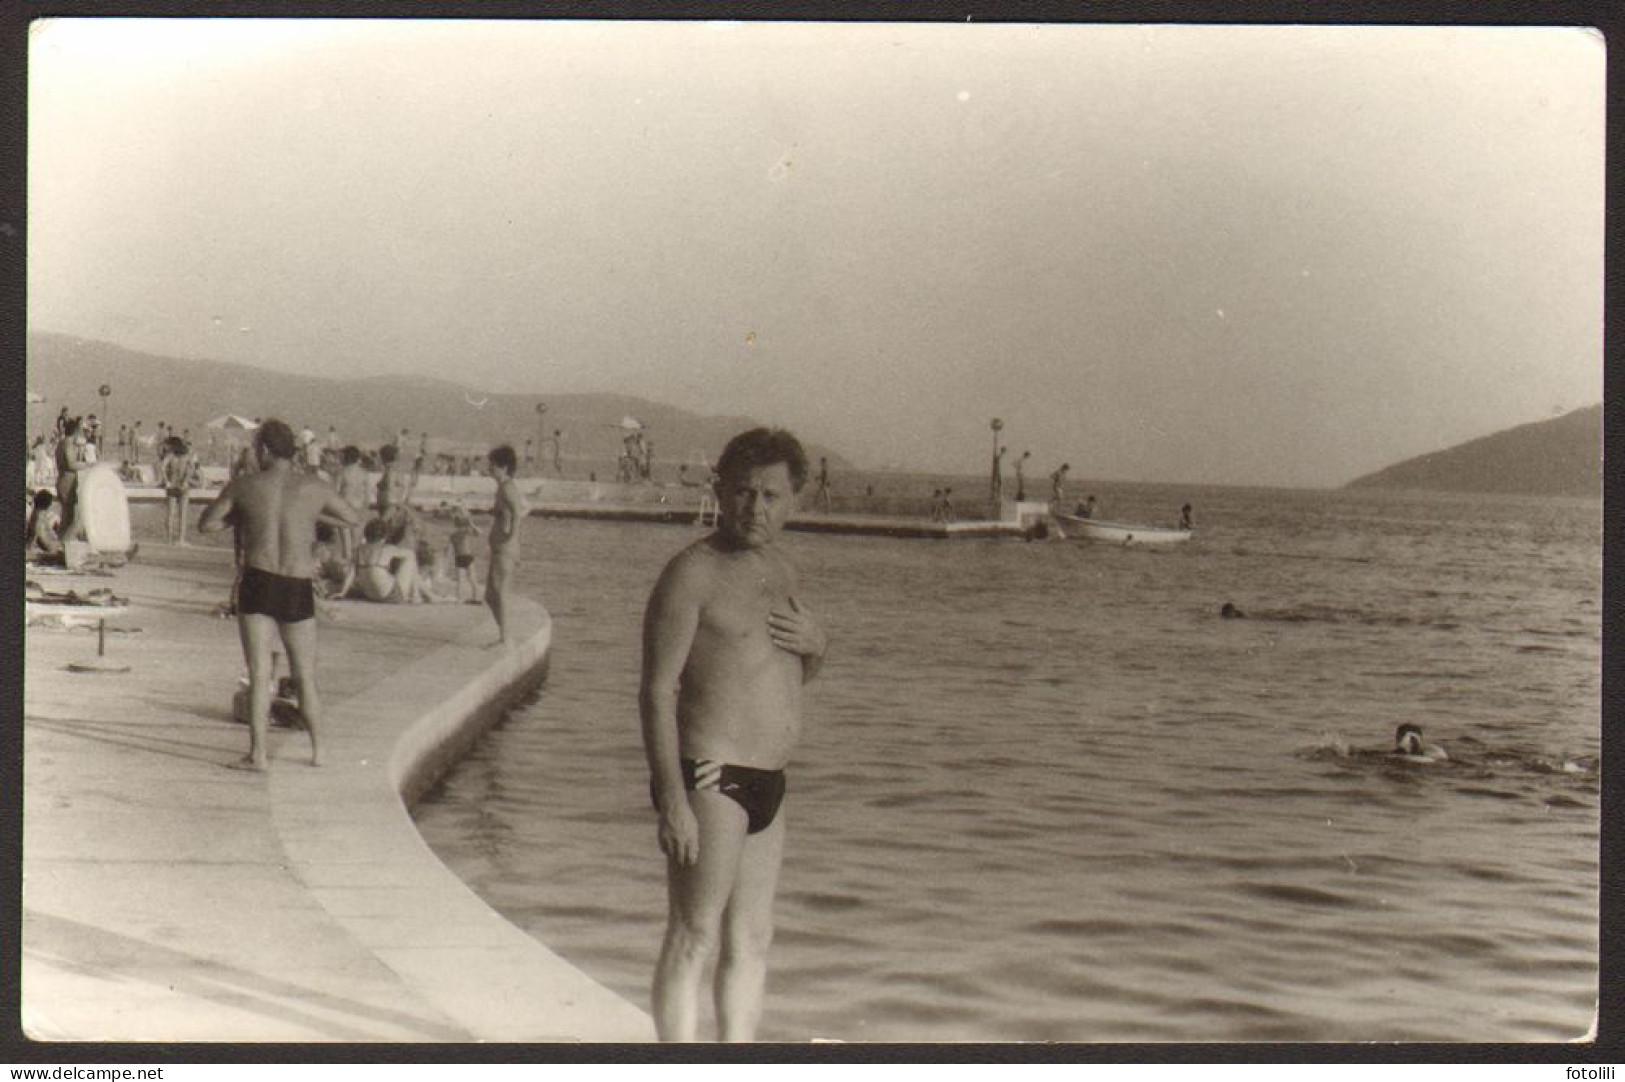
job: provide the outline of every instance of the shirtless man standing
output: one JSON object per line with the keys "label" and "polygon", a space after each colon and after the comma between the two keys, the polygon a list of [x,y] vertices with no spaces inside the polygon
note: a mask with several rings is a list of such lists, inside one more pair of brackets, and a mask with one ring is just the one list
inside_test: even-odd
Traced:
{"label": "shirtless man standing", "polygon": [[507,620],[509,599],[520,556],[519,529],[529,511],[514,478],[518,463],[513,447],[505,444],[493,449],[488,456],[488,472],[497,485],[493,506],[489,540],[490,556],[485,600],[495,619],[499,635],[497,647],[509,643]]}
{"label": "shirtless man standing", "polygon": [[346,528],[360,524],[360,517],[336,491],[318,478],[295,469],[296,442],[292,430],[282,421],[270,418],[255,431],[254,446],[260,470],[239,473],[200,517],[199,532],[214,533],[235,522],[241,533],[244,562],[237,597],[239,632],[250,675],[250,751],[234,768],[263,772],[268,766],[267,734],[275,637],[279,636],[286,650],[312,746],[312,765],[320,765],[322,710],[318,693],[312,545],[318,520]]}
{"label": "shirtless man standing", "polygon": [[783,771],[801,728],[802,687],[821,668],[827,638],[811,612],[796,596],[796,571],[774,543],[807,477],[807,457],[794,435],[762,427],[730,440],[717,467],[718,524],[715,532],[683,549],[666,567],[649,598],[644,624],[640,715],[654,801],[659,814],[658,837],[668,868],[668,924],[653,984],[654,1017],[662,1040],[695,1040],[702,978],[709,958],[719,953],[713,993],[721,1041],[752,1041],[760,1018],[774,899],[785,835]]}
{"label": "shirtless man standing", "polygon": [[378,456],[382,464],[382,472],[377,486],[376,497],[378,514],[394,532],[410,519],[411,514],[408,502],[416,478],[404,470],[399,463],[399,448],[392,444],[379,448]]}
{"label": "shirtless man standing", "polygon": [[[337,483],[338,492],[356,512],[358,517],[364,519],[369,502],[370,480],[361,464],[361,453],[356,445],[347,445],[340,451],[341,468]],[[360,542],[354,529],[339,530],[342,554],[347,559],[352,559]]]}

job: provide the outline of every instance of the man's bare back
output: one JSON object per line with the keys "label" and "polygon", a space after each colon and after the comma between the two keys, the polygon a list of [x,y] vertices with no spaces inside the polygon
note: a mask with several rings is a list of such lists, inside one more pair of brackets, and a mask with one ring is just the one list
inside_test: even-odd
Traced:
{"label": "man's bare back", "polygon": [[222,497],[229,500],[234,520],[241,524],[246,566],[293,578],[312,578],[315,572],[311,544],[316,522],[324,513],[337,518],[336,503],[348,511],[349,505],[330,486],[315,477],[287,469],[274,469],[242,474],[231,482]]}

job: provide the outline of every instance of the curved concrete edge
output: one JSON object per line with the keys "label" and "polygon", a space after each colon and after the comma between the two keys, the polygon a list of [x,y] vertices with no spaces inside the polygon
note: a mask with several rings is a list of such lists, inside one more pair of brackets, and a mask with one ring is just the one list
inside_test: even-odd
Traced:
{"label": "curved concrete edge", "polygon": [[489,623],[328,711],[323,769],[272,772],[270,788],[273,824],[294,874],[337,924],[400,978],[410,991],[464,1028],[475,1042],[642,1042],[656,1038],[650,1016],[590,978],[500,916],[442,863],[420,835],[407,810],[503,713],[544,679],[551,646],[552,621],[542,606],[523,600],[513,613],[518,639],[510,649],[488,648],[494,632]]}

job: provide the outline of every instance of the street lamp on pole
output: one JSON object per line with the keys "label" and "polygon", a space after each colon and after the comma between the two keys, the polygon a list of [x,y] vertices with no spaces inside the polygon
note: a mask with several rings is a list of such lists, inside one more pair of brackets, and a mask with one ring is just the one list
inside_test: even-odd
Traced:
{"label": "street lamp on pole", "polygon": [[538,436],[531,462],[533,468],[535,461],[534,455],[540,455],[546,439],[545,415],[548,409],[547,405],[539,402],[535,407],[538,420]]}
{"label": "street lamp on pole", "polygon": [[993,418],[990,425],[992,433],[992,455],[990,485],[990,519],[997,520],[1000,516],[1002,492],[1002,483],[1001,454],[999,446],[999,434],[1005,425],[1000,418]]}
{"label": "street lamp on pole", "polygon": [[101,426],[98,435],[97,457],[99,461],[105,460],[105,438],[100,433],[112,431],[109,403],[112,390],[109,384],[103,383],[98,389],[98,393],[103,401]]}

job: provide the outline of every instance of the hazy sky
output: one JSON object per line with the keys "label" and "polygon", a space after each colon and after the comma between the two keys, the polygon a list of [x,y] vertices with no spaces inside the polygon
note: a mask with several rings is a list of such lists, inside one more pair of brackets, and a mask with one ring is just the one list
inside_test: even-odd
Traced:
{"label": "hazy sky", "polygon": [[1604,42],[1586,29],[141,20],[39,22],[31,45],[29,326],[114,341],[136,349],[319,374],[425,373],[500,392],[621,391],[708,413],[740,413],[788,425],[860,462],[973,472],[985,468],[995,415],[1011,447],[1082,478],[1330,486],[1403,458],[1602,400]]}

